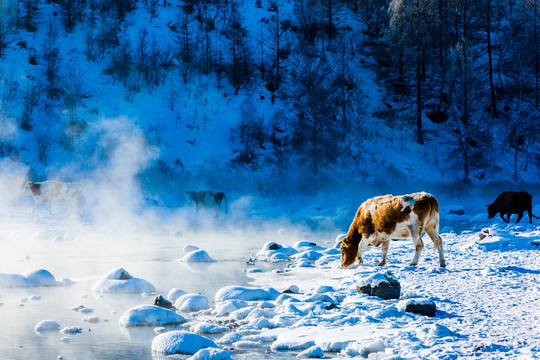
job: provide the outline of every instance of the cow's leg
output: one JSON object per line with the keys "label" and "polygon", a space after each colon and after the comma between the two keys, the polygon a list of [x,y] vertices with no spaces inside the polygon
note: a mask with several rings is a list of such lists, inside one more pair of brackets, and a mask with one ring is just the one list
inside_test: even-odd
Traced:
{"label": "cow's leg", "polygon": [[523,212],[519,213],[518,212],[518,217],[516,221],[517,224],[523,217]]}
{"label": "cow's leg", "polygon": [[440,268],[441,267],[446,267],[446,264],[443,253],[442,240],[438,233],[439,232],[435,229],[431,229],[426,228],[425,230],[428,235],[432,240],[434,244],[434,248],[438,251],[439,255]]}
{"label": "cow's leg", "polygon": [[49,212],[51,215],[52,213],[52,206],[51,202],[48,202]]}
{"label": "cow's leg", "polygon": [[384,266],[386,265],[387,257],[388,252],[390,243],[390,239],[386,239],[388,240],[382,242],[381,248],[383,257],[378,266]]}
{"label": "cow's leg", "polygon": [[357,257],[359,266],[360,264],[361,266],[363,261],[362,257],[362,253],[364,249],[367,245],[368,243],[367,238],[363,237],[358,246]]}
{"label": "cow's leg", "polygon": [[33,209],[33,211],[31,212],[36,213],[37,211],[38,201],[36,200],[35,199],[35,203]]}
{"label": "cow's leg", "polygon": [[527,211],[529,219],[529,223],[533,224],[532,223],[532,216],[533,218],[532,212],[532,208],[528,208]]}
{"label": "cow's leg", "polygon": [[417,265],[424,245],[421,237],[422,229],[409,228],[409,232],[410,232],[413,243],[415,246],[415,254],[411,263],[410,262],[410,266],[415,266]]}

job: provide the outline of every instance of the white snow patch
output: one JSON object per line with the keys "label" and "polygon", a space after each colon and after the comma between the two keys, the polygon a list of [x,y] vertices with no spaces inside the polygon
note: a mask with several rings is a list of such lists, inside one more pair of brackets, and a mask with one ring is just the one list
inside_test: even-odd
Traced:
{"label": "white snow patch", "polygon": [[231,359],[231,355],[226,351],[221,349],[210,348],[206,348],[200,350],[192,356],[187,359],[188,360],[229,360]]}
{"label": "white snow patch", "polygon": [[108,273],[97,282],[92,288],[93,291],[99,293],[134,293],[155,292],[155,287],[150,283],[143,279],[132,277],[127,271],[122,268],[117,268]]}
{"label": "white snow patch", "polygon": [[171,331],[159,335],[154,338],[151,345],[152,352],[167,354],[195,354],[200,350],[206,348],[218,348],[218,346],[211,340],[200,335],[191,333],[184,331]]}
{"label": "white snow patch", "polygon": [[55,330],[59,330],[61,325],[57,322],[53,320],[44,320],[35,325],[34,330],[38,332],[43,331]]}
{"label": "white snow patch", "polygon": [[207,297],[203,295],[197,294],[187,294],[178,298],[175,302],[174,306],[181,311],[187,311],[191,312],[203,310],[209,308],[209,301]]}
{"label": "white snow patch", "polygon": [[173,288],[168,292],[167,299],[173,303],[180,297],[186,294],[187,294],[186,291],[176,288]]}
{"label": "white snow patch", "polygon": [[69,285],[73,283],[70,279],[64,279],[58,282],[53,275],[48,271],[44,269],[37,269],[35,270],[31,270],[22,275],[18,274],[0,274],[0,287],[23,287],[46,286],[60,286]]}
{"label": "white snow patch", "polygon": [[190,252],[178,260],[178,261],[183,262],[215,262],[217,261],[210,257],[208,253],[204,250],[198,249],[199,250],[194,250]]}
{"label": "white snow patch", "polygon": [[186,321],[185,318],[171,310],[152,305],[140,305],[130,309],[122,315],[119,321],[120,325],[125,327],[132,326],[152,326],[159,325],[180,324]]}
{"label": "white snow patch", "polygon": [[230,300],[235,299],[247,301],[270,300],[275,300],[281,293],[274,289],[269,287],[267,288],[254,288],[239,286],[227,286],[217,291],[215,298],[216,303],[221,302],[226,300]]}

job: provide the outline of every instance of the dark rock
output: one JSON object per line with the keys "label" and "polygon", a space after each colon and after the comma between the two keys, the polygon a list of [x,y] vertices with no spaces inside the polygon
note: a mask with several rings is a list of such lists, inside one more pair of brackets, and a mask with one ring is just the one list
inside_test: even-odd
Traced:
{"label": "dark rock", "polygon": [[462,215],[466,214],[464,213],[466,212],[462,209],[450,209],[449,212],[449,214]]}
{"label": "dark rock", "polygon": [[421,303],[412,302],[407,304],[405,308],[405,312],[409,312],[418,314],[431,317],[434,317],[436,313],[436,306],[434,302],[422,303]]}
{"label": "dark rock", "polygon": [[277,250],[281,248],[281,246],[280,245],[276,243],[273,243],[269,245],[268,249],[271,250]]}
{"label": "dark rock", "polygon": [[391,299],[399,299],[401,287],[399,281],[389,272],[384,273],[379,273],[371,276],[367,278],[363,279],[357,287],[357,291],[362,294],[366,294],[372,296],[376,296],[386,300]]}
{"label": "dark rock", "polygon": [[173,308],[173,307],[172,303],[164,298],[162,297],[164,296],[158,295],[153,301],[153,305],[167,309],[169,309]]}
{"label": "dark rock", "polygon": [[122,271],[120,275],[120,280],[127,280],[132,279],[132,276],[126,271]]}

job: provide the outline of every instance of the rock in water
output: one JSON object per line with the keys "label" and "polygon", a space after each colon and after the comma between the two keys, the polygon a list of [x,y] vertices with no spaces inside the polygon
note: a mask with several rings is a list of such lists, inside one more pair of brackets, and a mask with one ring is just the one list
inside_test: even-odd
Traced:
{"label": "rock in water", "polygon": [[357,291],[362,294],[366,294],[372,296],[376,296],[386,300],[391,299],[399,299],[401,287],[399,282],[395,276],[390,272],[388,271],[384,273],[378,273],[367,277],[360,280],[360,281],[357,285]]}
{"label": "rock in water", "polygon": [[158,295],[153,301],[153,305],[163,308],[168,309],[174,308],[173,307],[172,303],[164,298],[162,297],[164,296]]}

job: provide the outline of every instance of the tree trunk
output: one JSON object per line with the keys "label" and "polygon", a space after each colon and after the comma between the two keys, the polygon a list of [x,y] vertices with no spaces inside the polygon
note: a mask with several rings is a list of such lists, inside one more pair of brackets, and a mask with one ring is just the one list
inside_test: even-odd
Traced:
{"label": "tree trunk", "polygon": [[492,57],[491,34],[491,0],[487,0],[486,7],[486,26],[487,42],[488,64],[489,79],[491,98],[491,102],[490,109],[494,117],[498,117],[497,116],[496,96],[493,81],[493,62]]}

